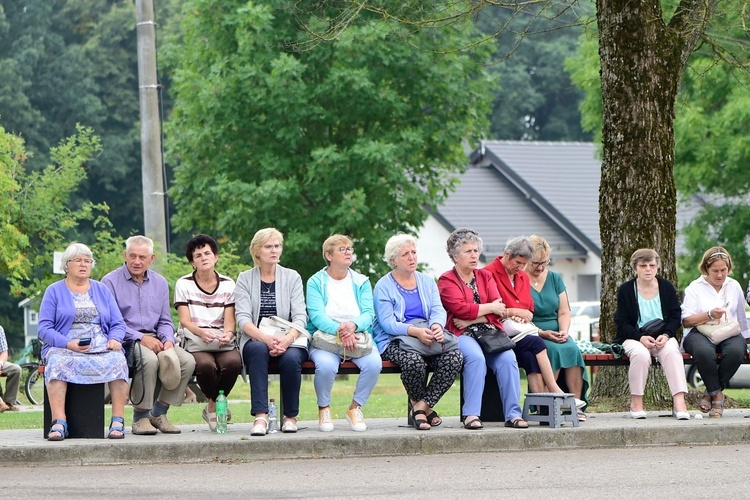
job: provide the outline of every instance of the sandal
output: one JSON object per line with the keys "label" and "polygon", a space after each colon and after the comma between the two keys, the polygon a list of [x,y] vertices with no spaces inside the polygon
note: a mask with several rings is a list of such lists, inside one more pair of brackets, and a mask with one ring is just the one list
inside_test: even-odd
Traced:
{"label": "sandal", "polygon": [[[52,421],[47,437],[48,441],[62,441],[69,436],[68,427],[67,422],[63,420],[57,419]],[[55,426],[60,426],[56,429]],[[58,435],[51,435],[55,433]]]}
{"label": "sandal", "polygon": [[[426,416],[427,420],[431,427],[436,427],[442,424],[442,419],[437,412],[433,410],[431,413]],[[437,418],[437,422],[435,421]]]}
{"label": "sandal", "polygon": [[418,419],[417,416],[422,415],[426,416],[426,412],[423,410],[414,410],[411,414],[412,422],[415,429],[423,431],[432,429],[427,419],[428,418],[422,418]]}
{"label": "sandal", "polygon": [[465,420],[463,425],[465,429],[474,430],[482,429],[484,427],[482,422],[479,417],[474,417],[474,418],[469,420],[469,419]]}
{"label": "sandal", "polygon": [[528,423],[520,417],[516,417],[512,419],[507,421],[506,420],[504,426],[507,427],[521,429],[525,429],[529,427]]}
{"label": "sandal", "polygon": [[712,399],[710,395],[706,392],[704,392],[704,393],[701,400],[700,401],[699,408],[703,413],[707,413],[710,411],[711,407]]}
{"label": "sandal", "polygon": [[217,417],[215,412],[211,413],[208,412],[208,406],[205,406],[202,412],[202,417],[204,421],[208,424],[211,432],[216,432],[217,424]]}
{"label": "sandal", "polygon": [[255,417],[254,424],[251,430],[251,436],[265,436],[268,432],[268,427],[269,421],[267,416],[263,416],[259,417]]}
{"label": "sandal", "polygon": [[[123,439],[125,436],[125,430],[124,421],[123,417],[112,416],[108,434],[107,438],[112,439]],[[119,434],[112,434],[114,433],[121,433]],[[119,425],[114,425],[117,423]]]}
{"label": "sandal", "polygon": [[580,423],[581,422],[585,422],[587,419],[587,418],[586,414],[582,411],[578,410],[577,413],[577,417]]}
{"label": "sandal", "polygon": [[709,415],[710,418],[721,418],[723,415],[723,410],[725,401],[725,397],[722,393],[721,399],[713,399],[711,403],[712,405]]}

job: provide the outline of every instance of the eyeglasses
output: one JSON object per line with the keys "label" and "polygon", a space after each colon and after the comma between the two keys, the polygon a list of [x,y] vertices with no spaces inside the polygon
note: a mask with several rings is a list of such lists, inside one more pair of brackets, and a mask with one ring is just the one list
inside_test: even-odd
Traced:
{"label": "eyeglasses", "polygon": [[338,248],[338,251],[343,254],[349,253],[353,253],[354,251],[354,247],[350,246],[345,246],[347,247],[342,246]]}
{"label": "eyeglasses", "polygon": [[280,250],[283,248],[283,244],[267,244],[262,247],[266,250]]}
{"label": "eyeglasses", "polygon": [[68,262],[72,262],[79,265],[83,264],[88,265],[92,265],[96,262],[92,259],[85,258],[85,259],[80,258],[76,258],[68,261]]}
{"label": "eyeglasses", "polygon": [[549,265],[550,261],[551,260],[547,260],[545,261],[541,261],[537,262],[533,261],[530,263],[532,267],[532,268],[536,268]]}

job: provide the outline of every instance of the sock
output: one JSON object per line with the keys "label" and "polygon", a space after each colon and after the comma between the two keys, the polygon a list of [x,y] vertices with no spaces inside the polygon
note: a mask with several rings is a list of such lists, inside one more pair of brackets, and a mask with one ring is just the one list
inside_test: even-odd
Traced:
{"label": "sock", "polygon": [[153,407],[150,412],[152,416],[157,417],[166,414],[169,408],[169,405],[161,402],[160,401],[156,401]]}
{"label": "sock", "polygon": [[133,422],[137,422],[139,420],[143,418],[148,418],[149,416],[149,410],[136,410],[134,407],[133,414]]}

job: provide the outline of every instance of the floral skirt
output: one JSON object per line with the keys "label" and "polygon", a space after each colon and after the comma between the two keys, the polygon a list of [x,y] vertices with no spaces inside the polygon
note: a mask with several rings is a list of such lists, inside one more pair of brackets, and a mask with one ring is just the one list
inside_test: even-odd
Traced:
{"label": "floral skirt", "polygon": [[84,354],[64,348],[50,348],[46,354],[45,379],[47,383],[52,380],[60,380],[66,382],[78,384],[92,384],[108,382],[115,380],[128,380],[128,367],[124,354],[120,351],[107,351],[94,354]]}

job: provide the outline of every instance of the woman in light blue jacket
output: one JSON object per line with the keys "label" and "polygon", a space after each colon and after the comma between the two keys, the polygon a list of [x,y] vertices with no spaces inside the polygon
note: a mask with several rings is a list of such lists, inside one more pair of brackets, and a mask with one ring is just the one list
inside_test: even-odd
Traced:
{"label": "woman in light blue jacket", "polygon": [[[401,379],[409,397],[411,410],[410,414],[412,423],[417,430],[427,430],[442,423],[442,419],[433,408],[454,383],[462,367],[463,358],[456,341],[451,350],[443,343],[446,337],[444,329],[447,315],[443,307],[435,280],[417,271],[416,241],[412,236],[400,234],[390,238],[385,247],[384,259],[393,270],[379,280],[374,289],[376,320],[374,325],[375,339],[383,358],[398,365],[401,370]],[[418,338],[425,350],[434,351],[434,354],[424,355],[407,348],[399,339]],[[428,384],[428,369],[434,372]]]}
{"label": "woman in light blue jacket", "polygon": [[[308,331],[312,334],[317,331],[334,336],[338,335],[343,347],[350,350],[356,346],[356,335],[372,335],[372,325],[374,317],[372,289],[368,278],[350,269],[354,251],[351,239],[344,235],[336,234],[327,238],[322,247],[323,257],[328,265],[309,279],[307,285]],[[338,354],[315,348],[313,344],[310,349],[310,356],[316,367],[314,382],[319,408],[319,430],[330,433],[334,428],[330,407],[332,387],[342,359]],[[378,379],[383,364],[378,351],[374,347],[370,354],[351,360],[361,369],[351,403],[344,414],[353,431],[363,431],[367,429],[361,409],[366,403]]]}

